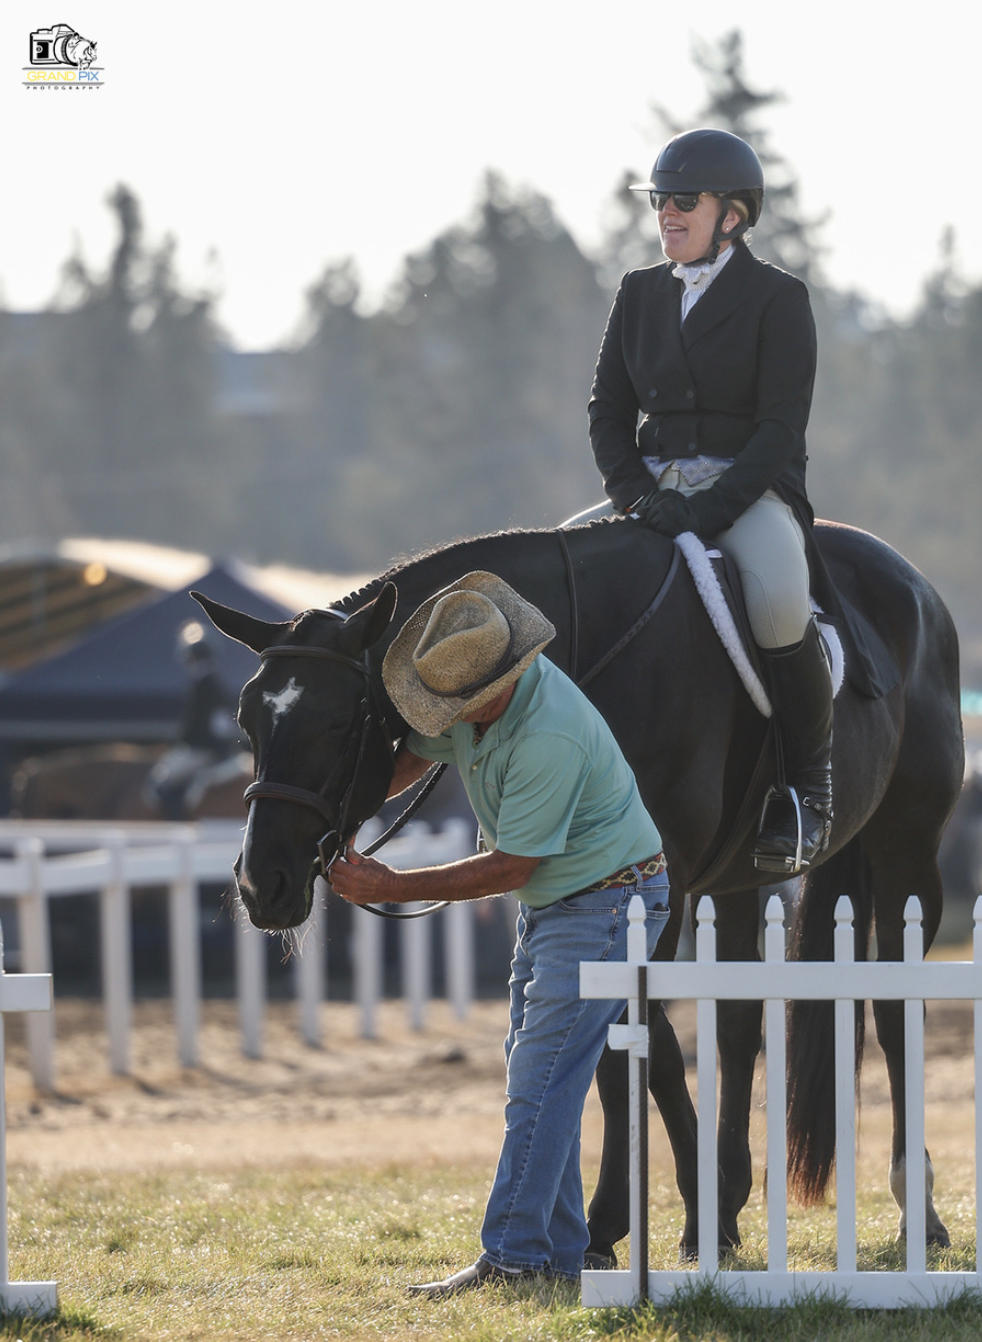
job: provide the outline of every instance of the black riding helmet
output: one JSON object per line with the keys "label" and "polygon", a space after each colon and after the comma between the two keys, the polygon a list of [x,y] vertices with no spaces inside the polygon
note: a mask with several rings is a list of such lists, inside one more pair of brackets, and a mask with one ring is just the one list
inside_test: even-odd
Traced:
{"label": "black riding helmet", "polygon": [[[659,152],[649,182],[632,184],[630,189],[652,193],[651,203],[655,208],[654,193],[713,193],[721,198],[719,222],[714,237],[712,255],[704,259],[714,261],[724,237],[733,240],[747,231],[760,217],[764,193],[763,171],[759,158],[750,145],[734,134],[718,129],[700,128],[681,133],[668,141]],[[720,229],[730,201],[741,201],[748,211],[748,218],[724,236]]]}

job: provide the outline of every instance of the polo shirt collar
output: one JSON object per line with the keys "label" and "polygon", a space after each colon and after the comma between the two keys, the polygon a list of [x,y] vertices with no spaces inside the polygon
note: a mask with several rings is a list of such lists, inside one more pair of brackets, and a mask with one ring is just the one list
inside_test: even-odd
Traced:
{"label": "polo shirt collar", "polygon": [[540,678],[539,658],[536,658],[516,682],[514,690],[505,712],[488,729],[477,746],[475,753],[482,754],[496,747],[500,742],[509,738],[518,722],[528,706]]}

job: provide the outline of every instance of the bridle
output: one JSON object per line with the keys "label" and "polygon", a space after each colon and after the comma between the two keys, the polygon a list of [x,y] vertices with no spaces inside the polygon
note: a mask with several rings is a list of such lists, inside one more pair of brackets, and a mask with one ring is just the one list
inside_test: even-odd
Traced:
{"label": "bridle", "polygon": [[[333,661],[358,671],[366,682],[366,693],[361,702],[362,720],[353,730],[327,780],[318,792],[274,782],[258,781],[249,786],[243,795],[247,805],[264,798],[293,802],[313,809],[331,826],[316,843],[319,872],[329,882],[328,871],[344,841],[350,804],[373,724],[380,731],[391,759],[395,750],[372,682],[367,650],[359,660],[331,649],[309,645],[283,644],[268,648],[259,653],[263,663],[270,658],[313,658]],[[581,688],[598,676],[639,634],[665,600],[680,567],[680,550],[675,546],[668,571],[647,607],[627,631],[585,674],[577,675],[579,614],[574,571],[563,529],[556,532],[564,560],[570,606],[570,675]],[[447,766],[441,763],[430,771],[420,791],[399,818],[363,851],[367,857],[377,851],[408,822],[430,794]],[[350,744],[358,740],[352,777],[343,795],[336,825],[332,823],[332,813],[323,795],[348,755]],[[449,901],[441,901],[412,912],[394,912],[366,905],[357,906],[375,915],[392,919],[407,919],[425,916],[448,906]],[[347,616],[339,610],[325,611],[343,621]]]}
{"label": "bridle", "polygon": [[[384,714],[373,687],[367,652],[357,659],[334,650],[312,645],[282,644],[265,649],[259,654],[263,663],[272,658],[310,658],[332,661],[355,670],[364,678],[366,692],[360,703],[360,723],[356,723],[325,782],[317,792],[292,785],[263,780],[252,783],[243,793],[247,806],[260,799],[282,800],[305,806],[317,812],[331,827],[316,841],[317,865],[321,876],[329,882],[329,870],[339,851],[346,835],[350,805],[373,726],[380,732],[390,758],[394,758],[393,743],[386,728]],[[408,808],[389,829],[363,851],[370,856],[400,830],[429,794],[445,766],[439,766],[431,775]],[[336,820],[324,794],[349,756],[353,745],[356,746],[351,777],[342,797]],[[447,906],[445,901],[420,910],[398,913],[363,905],[359,906],[378,916],[403,919],[419,917]]]}

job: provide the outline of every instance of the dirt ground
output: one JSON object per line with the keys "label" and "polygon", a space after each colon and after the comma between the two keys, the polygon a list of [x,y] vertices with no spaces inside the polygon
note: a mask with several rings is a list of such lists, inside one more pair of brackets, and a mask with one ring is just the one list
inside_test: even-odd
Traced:
{"label": "dirt ground", "polygon": [[[432,1003],[423,1031],[410,1030],[400,1003],[384,1003],[377,1016],[377,1039],[362,1039],[356,1009],[347,1003],[322,1006],[322,1045],[311,1048],[300,1039],[293,1003],[270,1002],[264,1026],[262,1059],[242,1055],[235,1002],[207,1001],[202,1005],[201,1066],[184,1070],[176,1061],[175,1033],[168,1002],[136,1002],[131,1047],[131,1075],[111,1076],[101,1002],[62,1000],[55,1003],[56,1089],[52,1095],[36,1093],[26,1066],[23,1018],[6,1018],[7,1149],[9,1162],[46,1168],[141,1169],[191,1164],[203,1168],[255,1162],[266,1165],[310,1160],[330,1164],[442,1161],[459,1157],[493,1161],[500,1143],[503,1076],[501,1041],[507,1021],[504,1000],[476,1003],[466,1020],[456,1020],[445,1002]],[[928,1010],[929,1109],[971,1106],[973,1100],[972,1011],[969,1005],[933,1003]],[[889,1092],[876,1042],[869,1044],[863,1086],[864,1118],[887,1105]],[[687,1056],[695,1064],[695,1006],[678,1002],[669,1010]],[[599,1153],[600,1117],[595,1095],[590,1097],[585,1121],[584,1150]]]}

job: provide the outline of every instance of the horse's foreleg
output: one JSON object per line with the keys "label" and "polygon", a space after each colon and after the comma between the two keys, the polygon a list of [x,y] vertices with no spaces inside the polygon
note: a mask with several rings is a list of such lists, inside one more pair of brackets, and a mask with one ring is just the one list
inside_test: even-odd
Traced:
{"label": "horse's foreleg", "polygon": [[[754,1069],[761,1045],[762,1004],[758,1002],[719,1002],[717,1014],[717,1037],[720,1073],[720,1092],[717,1139],[719,1183],[720,1249],[738,1246],[740,1241],[737,1219],[749,1198],[752,1185],[749,1127]],[[760,919],[758,891],[754,890],[726,896],[716,900],[718,960],[753,961],[759,959],[758,942]]]}
{"label": "horse's foreleg", "polygon": [[[921,836],[911,826],[902,838],[888,827],[874,824],[867,842],[876,857],[873,866],[873,894],[877,936],[877,959],[891,961],[904,959],[903,905],[909,892],[916,892],[921,902],[925,950],[932,944],[940,922],[943,895],[939,871],[933,854],[937,847],[933,835]],[[906,1170],[905,1046],[904,1003],[890,1001],[872,1003],[877,1037],[885,1056],[891,1093],[893,1124],[889,1185],[900,1209],[898,1239],[906,1236],[907,1179]],[[926,1243],[947,1247],[951,1239],[933,1204],[934,1174],[929,1155],[925,1150]]]}
{"label": "horse's foreleg", "polygon": [[603,1137],[600,1171],[596,1188],[588,1208],[587,1225],[590,1238],[586,1255],[595,1255],[602,1259],[614,1259],[614,1245],[629,1232],[629,1075],[627,1054],[605,1047],[596,1071],[596,1082],[603,1115]]}
{"label": "horse's foreleg", "polygon": [[[906,1238],[907,1210],[905,1072],[904,1064],[905,1044],[904,1010],[901,1002],[873,1002],[873,1010],[878,1040],[885,1054],[892,1100],[893,1132],[889,1172],[889,1187],[900,1210],[897,1239]],[[950,1237],[933,1203],[934,1174],[929,1152],[925,1150],[925,1222],[927,1243],[945,1247],[950,1246]]]}
{"label": "horse's foreleg", "polygon": [[717,1020],[717,1035],[720,1063],[720,1094],[717,1140],[718,1144],[720,1251],[741,1244],[737,1219],[749,1198],[752,1186],[752,1170],[749,1140],[749,1123],[755,1062],[761,1046],[762,1003],[758,1002],[720,1002]]}
{"label": "horse's foreleg", "polygon": [[677,1186],[683,1201],[685,1219],[679,1247],[680,1259],[685,1260],[696,1257],[698,1242],[697,1120],[686,1080],[684,1059],[674,1030],[660,1002],[652,1012],[649,1033],[649,1087],[665,1126],[674,1157]]}
{"label": "horse's foreleg", "polygon": [[[629,1147],[628,1060],[625,1053],[605,1049],[595,1075],[604,1118],[603,1143],[600,1173],[588,1213],[590,1243],[587,1252],[613,1259],[615,1244],[629,1232]],[[698,1241],[696,1167],[696,1116],[686,1084],[684,1060],[674,1031],[661,1005],[652,1003],[649,1032],[649,1086],[664,1122],[674,1156],[677,1184],[683,1200],[685,1215],[680,1251],[684,1256],[694,1251]]]}

